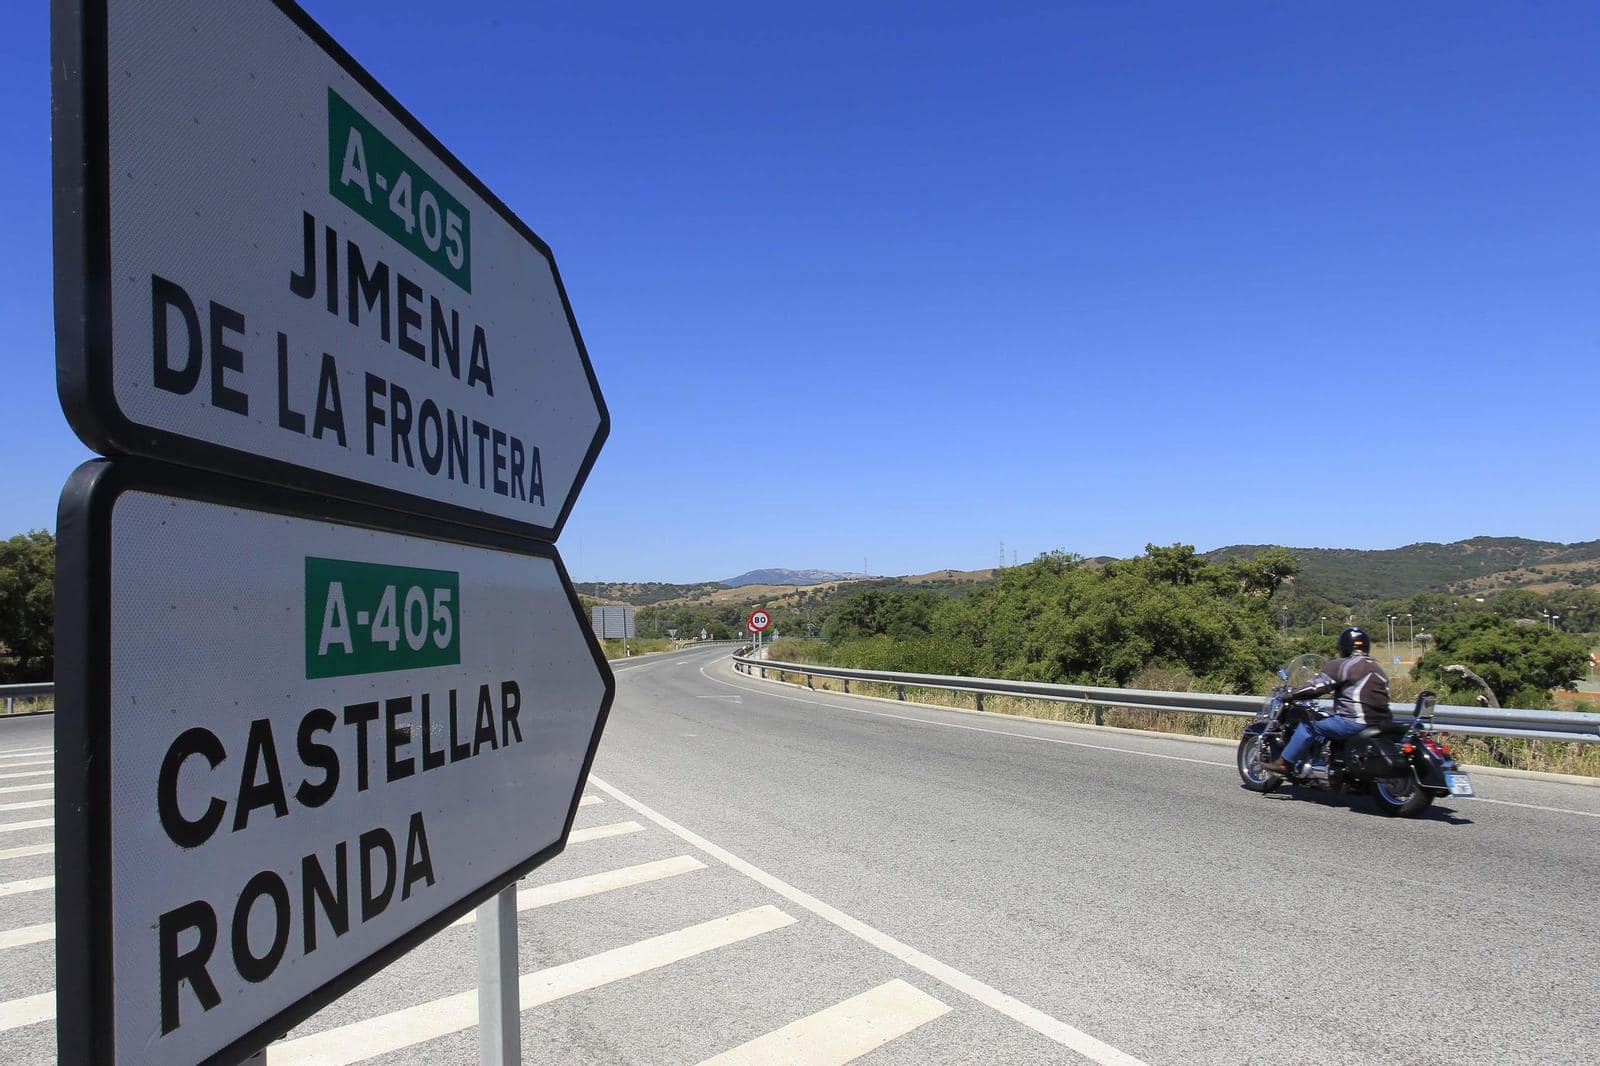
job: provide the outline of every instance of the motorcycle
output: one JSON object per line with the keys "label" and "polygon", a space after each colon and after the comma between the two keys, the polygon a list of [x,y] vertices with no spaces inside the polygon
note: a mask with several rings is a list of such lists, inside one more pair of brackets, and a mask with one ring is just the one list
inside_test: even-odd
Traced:
{"label": "motorcycle", "polygon": [[[1436,695],[1428,690],[1419,695],[1410,721],[1396,720],[1387,727],[1370,726],[1354,736],[1338,741],[1321,740],[1288,782],[1338,793],[1372,794],[1386,814],[1405,817],[1419,816],[1438,796],[1473,797],[1471,777],[1450,757],[1450,746],[1430,734]],[[1264,764],[1279,757],[1298,725],[1330,714],[1313,700],[1289,700],[1288,694],[1310,683],[1323,667],[1323,658],[1305,654],[1279,670],[1279,681],[1243,734],[1237,752],[1237,768],[1245,788],[1265,795],[1279,788],[1287,779],[1264,769]]]}

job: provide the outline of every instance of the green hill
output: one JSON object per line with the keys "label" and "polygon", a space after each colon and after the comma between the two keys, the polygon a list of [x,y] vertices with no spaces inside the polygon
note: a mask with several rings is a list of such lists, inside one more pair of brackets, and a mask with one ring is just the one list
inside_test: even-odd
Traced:
{"label": "green hill", "polygon": [[[1424,542],[1386,550],[1290,548],[1304,566],[1296,582],[1300,589],[1344,604],[1405,596],[1427,591],[1460,593],[1505,588],[1572,588],[1600,584],[1600,540],[1567,544],[1510,537],[1478,537],[1447,544]],[[1250,558],[1270,545],[1233,545],[1207,553],[1207,559]]]}

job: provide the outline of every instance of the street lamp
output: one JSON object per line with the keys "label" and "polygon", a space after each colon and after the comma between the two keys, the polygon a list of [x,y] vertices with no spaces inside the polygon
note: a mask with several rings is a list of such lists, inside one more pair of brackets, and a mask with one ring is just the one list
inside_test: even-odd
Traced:
{"label": "street lamp", "polygon": [[1321,616],[1319,619],[1319,636],[1325,636],[1325,624],[1327,620],[1327,616]]}
{"label": "street lamp", "polygon": [[1396,625],[1398,616],[1392,614],[1388,616],[1388,633],[1389,655],[1392,660],[1393,654],[1395,639]]}
{"label": "street lamp", "polygon": [[1415,644],[1415,638],[1414,619],[1412,614],[1407,612],[1408,624],[1408,652],[1414,660],[1415,654],[1414,648]]}

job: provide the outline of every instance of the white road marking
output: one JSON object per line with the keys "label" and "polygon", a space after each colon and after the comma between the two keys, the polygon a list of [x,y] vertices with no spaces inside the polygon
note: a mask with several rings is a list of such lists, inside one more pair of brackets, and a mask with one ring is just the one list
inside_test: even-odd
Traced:
{"label": "white road marking", "polygon": [[[1600,818],[1600,812],[1584,811],[1481,797],[1474,797],[1460,801],[1468,804],[1481,803],[1504,805],[1546,812],[1568,814],[1596,818]],[[1453,797],[1441,797],[1445,800],[1449,801]]]}
{"label": "white road marking", "polygon": [[0,931],[0,949],[47,941],[55,938],[55,923],[43,923],[35,925]]}
{"label": "white road marking", "polygon": [[[704,868],[704,864],[688,855],[637,865],[598,874],[586,876],[518,891],[516,908],[519,912],[645,883]],[[451,924],[458,926],[475,922],[475,910]]]}
{"label": "white road marking", "polygon": [[0,787],[0,794],[6,794],[33,791],[53,790],[53,782],[42,782],[36,784],[16,786],[10,786]]}
{"label": "white road marking", "polygon": [[[653,970],[796,923],[795,918],[770,905],[733,914],[570,962],[520,976],[518,1005],[522,1011]],[[267,1059],[275,1066],[341,1066],[399,1050],[477,1025],[477,993],[475,989],[271,1046]]]}
{"label": "white road marking", "polygon": [[591,774],[590,783],[686,842],[759,883],[771,891],[943,983],[1102,1066],[1145,1066],[1140,1060],[894,938],[758,868],[660,814]]}
{"label": "white road marking", "polygon": [[51,807],[55,804],[53,799],[44,799],[10,803],[0,804],[0,812],[47,807]]}
{"label": "white road marking", "polygon": [[6,759],[51,754],[53,753],[53,748],[19,749],[0,753],[0,759]]}
{"label": "white road marking", "polygon": [[0,780],[9,780],[29,778],[48,777],[53,777],[53,771],[31,771],[20,773],[14,773],[0,774]]}
{"label": "white road marking", "polygon": [[580,799],[579,806],[582,807],[596,805],[603,802],[601,797],[590,795],[585,795]]}
{"label": "white road marking", "polygon": [[55,883],[55,878],[51,875],[0,883],[0,897],[22,894],[52,888]]}
{"label": "white road marking", "polygon": [[952,1008],[901,979],[895,979],[704,1061],[700,1066],[763,1066],[772,1062],[802,1063],[806,1066],[841,1066],[947,1013]]}
{"label": "white road marking", "polygon": [[55,1018],[56,998],[54,990],[0,1003],[0,1032],[49,1020]]}
{"label": "white road marking", "polygon": [[0,832],[17,831],[54,826],[53,818],[14,822],[0,822]]}
{"label": "white road marking", "polygon": [[643,826],[633,821],[626,821],[572,831],[568,838],[568,843],[578,843],[628,834],[643,831]]}
{"label": "white road marking", "polygon": [[[821,701],[734,684],[707,675],[703,666],[699,671],[707,680],[741,690],[761,692],[769,696],[818,706],[939,727],[988,733],[1048,743],[1115,752],[1168,760],[1232,768],[1232,762],[1220,762],[1062,739],[1005,730],[931,720],[915,716],[870,710],[839,703]],[[1600,813],[1478,797],[1468,801],[1506,805],[1548,812],[1600,818]]]}
{"label": "white road marking", "polygon": [[28,845],[9,849],[0,850],[0,860],[50,854],[54,852],[54,845],[50,843]]}
{"label": "white road marking", "polygon": [[51,759],[41,760],[0,764],[0,766],[8,770],[29,767],[34,767],[53,766],[55,762]]}
{"label": "white road marking", "polygon": [[1070,740],[1015,731],[938,721],[915,716],[876,711],[840,703],[820,701],[733,683],[709,676],[701,666],[700,672],[707,680],[736,689],[826,708],[911,722],[931,726],[978,732],[1059,745],[1106,751],[1210,766],[1233,767],[1232,762],[1222,762]]}

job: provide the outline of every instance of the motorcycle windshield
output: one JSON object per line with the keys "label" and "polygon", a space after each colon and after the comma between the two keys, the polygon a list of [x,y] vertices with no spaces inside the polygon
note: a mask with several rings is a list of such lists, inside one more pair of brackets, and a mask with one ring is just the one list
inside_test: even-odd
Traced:
{"label": "motorcycle windshield", "polygon": [[1324,657],[1313,654],[1306,654],[1295,658],[1283,667],[1283,672],[1286,676],[1286,685],[1291,691],[1310,684],[1315,677],[1321,672],[1326,661]]}

